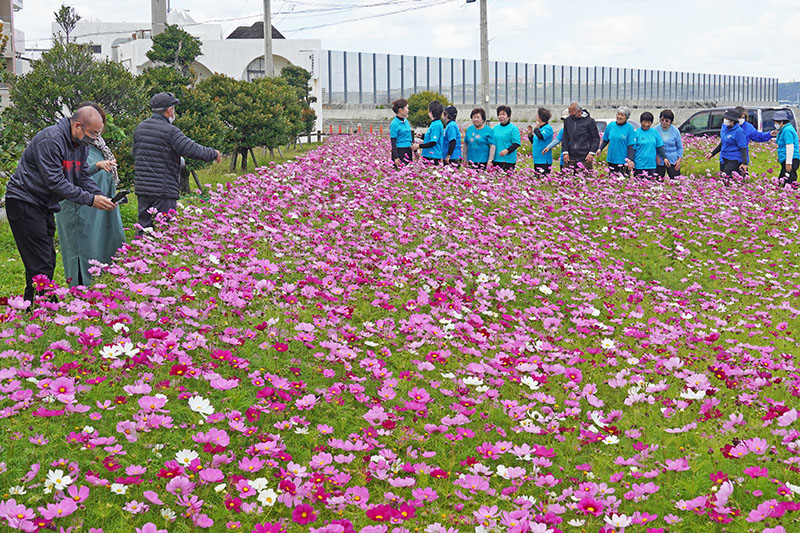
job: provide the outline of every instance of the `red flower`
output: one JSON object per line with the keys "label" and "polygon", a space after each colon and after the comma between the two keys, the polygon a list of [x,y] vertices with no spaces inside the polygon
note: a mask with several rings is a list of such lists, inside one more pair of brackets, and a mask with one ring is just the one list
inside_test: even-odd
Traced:
{"label": "red flower", "polygon": [[275,342],[277,343],[273,344],[273,348],[277,350],[279,352],[286,352],[288,349],[288,345],[284,343],[279,342]]}
{"label": "red flower", "polygon": [[389,505],[377,505],[366,511],[367,517],[376,522],[383,522],[390,521],[395,515],[398,512]]}
{"label": "red flower", "polygon": [[240,498],[233,496],[229,494],[225,499],[225,505],[228,510],[232,510],[237,513],[241,512],[242,501]]}

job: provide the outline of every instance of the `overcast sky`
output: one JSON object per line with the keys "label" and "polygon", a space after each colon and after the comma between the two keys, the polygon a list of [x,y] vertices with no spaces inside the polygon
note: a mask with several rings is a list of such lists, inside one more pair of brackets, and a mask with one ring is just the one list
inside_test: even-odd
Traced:
{"label": "overcast sky", "polygon": [[[800,0],[489,0],[490,59],[495,60],[587,66],[612,66],[777,77],[783,82],[800,78]],[[461,0],[272,0],[273,25],[289,38],[321,38],[323,49],[422,55],[479,59],[478,4]],[[49,47],[53,13],[63,2],[74,7],[80,16],[111,22],[149,21],[151,0],[26,0],[24,9],[17,14],[17,27],[26,33],[27,46]],[[187,10],[197,22],[221,21],[225,36],[238,25],[249,25],[261,18],[263,0],[171,0],[171,7]],[[379,18],[375,15],[407,10]]]}

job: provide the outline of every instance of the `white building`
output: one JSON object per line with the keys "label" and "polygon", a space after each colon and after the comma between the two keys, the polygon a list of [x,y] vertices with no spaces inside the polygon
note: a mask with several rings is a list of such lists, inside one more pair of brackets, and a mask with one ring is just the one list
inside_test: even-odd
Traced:
{"label": "white building", "polygon": [[22,61],[20,58],[25,49],[25,40],[24,33],[16,27],[14,19],[14,14],[23,8],[23,0],[0,0],[0,25],[2,25],[2,36],[8,38],[8,41],[5,48],[0,56],[0,59],[5,65],[8,70],[14,73],[22,73]]}
{"label": "white building", "polygon": [[[240,80],[251,80],[264,74],[264,54],[263,23],[257,23],[250,27],[239,27],[227,37],[223,38],[221,25],[215,24],[197,24],[185,11],[174,9],[167,14],[167,22],[178,26],[202,41],[201,54],[192,66],[201,79],[219,73]],[[95,21],[79,21],[70,38],[74,38],[76,42],[90,44],[98,57],[120,62],[133,74],[138,75],[153,65],[146,55],[151,47],[151,22],[133,23],[114,23]],[[311,73],[311,93],[318,101],[312,105],[317,116],[317,130],[322,126],[321,40],[286,39],[273,28],[273,62],[276,75],[283,67],[291,64],[304,68]],[[54,23],[53,30],[57,34],[61,29]]]}

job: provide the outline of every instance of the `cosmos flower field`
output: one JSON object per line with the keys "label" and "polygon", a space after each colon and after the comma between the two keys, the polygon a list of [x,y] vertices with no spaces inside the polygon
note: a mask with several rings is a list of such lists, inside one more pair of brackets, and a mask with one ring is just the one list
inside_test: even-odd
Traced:
{"label": "cosmos flower field", "polygon": [[[113,264],[97,266],[98,282],[90,289],[68,289],[40,279],[53,298],[30,312],[20,298],[10,298],[0,317],[0,530],[75,532],[308,531],[319,533],[638,531],[792,532],[800,528],[800,382],[798,332],[800,309],[800,194],[780,188],[766,174],[728,183],[704,174],[662,182],[621,179],[601,171],[537,178],[528,167],[511,174],[422,168],[391,169],[386,139],[353,136],[334,139],[290,163],[270,166],[218,188],[209,202],[187,204],[176,219],[122,248]],[[774,160],[774,147],[760,146],[755,156]]]}

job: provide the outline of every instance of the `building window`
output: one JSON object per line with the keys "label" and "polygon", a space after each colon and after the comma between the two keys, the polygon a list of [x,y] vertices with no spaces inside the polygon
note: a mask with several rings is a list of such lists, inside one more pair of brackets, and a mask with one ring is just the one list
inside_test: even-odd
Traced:
{"label": "building window", "polygon": [[92,53],[95,54],[100,54],[102,53],[102,49],[101,45],[92,45],[91,48]]}

